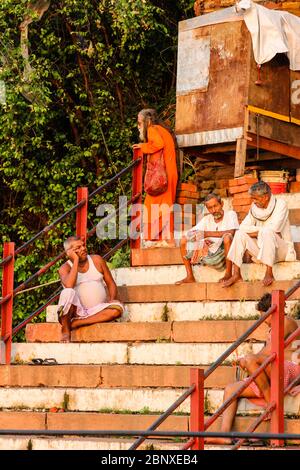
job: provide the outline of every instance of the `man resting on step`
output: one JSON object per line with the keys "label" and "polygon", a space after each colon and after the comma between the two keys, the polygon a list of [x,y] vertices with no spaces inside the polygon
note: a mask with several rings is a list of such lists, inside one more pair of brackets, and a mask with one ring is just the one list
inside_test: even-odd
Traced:
{"label": "man resting on step", "polygon": [[285,201],[272,195],[271,190],[267,183],[261,181],[250,186],[249,193],[253,202],[249,212],[241,224],[239,229],[235,234],[231,247],[228,254],[228,258],[233,264],[233,274],[231,278],[224,282],[223,287],[227,287],[242,279],[240,269],[243,261],[243,257],[246,252],[251,256],[254,262],[261,263],[266,266],[266,270],[263,285],[267,286],[271,285],[274,280],[273,269],[274,264],[281,261],[295,261],[296,257],[290,229],[288,208]]}
{"label": "man resting on step", "polygon": [[72,236],[67,239],[64,243],[64,248],[69,259],[59,270],[59,275],[64,288],[59,298],[58,319],[62,326],[62,342],[70,342],[71,334],[71,330],[76,328],[101,322],[106,322],[114,320],[121,316],[124,310],[123,306],[117,298],[117,287],[113,279],[110,271],[102,257],[98,255],[88,255],[85,243],[83,242],[81,238]]}
{"label": "man resting on step", "polygon": [[235,232],[239,227],[236,211],[224,211],[223,206],[223,202],[219,196],[212,193],[205,198],[204,203],[209,214],[203,217],[199,223],[187,232],[186,236],[181,239],[180,248],[182,259],[186,269],[187,276],[182,280],[176,282],[177,285],[188,283],[195,282],[192,267],[193,264],[197,264],[209,266],[221,271],[226,267],[225,275],[219,282],[223,282],[232,277],[232,263],[227,257]]}
{"label": "man resting on step", "polygon": [[[270,401],[270,385],[271,365],[269,364],[266,368],[241,394],[239,398],[255,399],[254,404],[265,408]],[[269,328],[266,344],[257,354],[251,354],[237,359],[233,364],[239,365],[240,368],[246,371],[249,376],[253,374],[267,358],[271,353],[271,315],[264,321]],[[298,377],[300,382],[300,364],[292,361],[294,352],[296,358],[300,356],[294,351],[292,342],[285,350],[284,359],[284,389]],[[221,429],[222,432],[230,432],[231,430],[238,406],[238,399],[235,399],[223,413]],[[271,306],[272,297],[270,293],[265,293],[257,303],[256,308],[262,316]],[[284,322],[284,338],[287,339],[298,327],[297,322],[291,317],[285,315]],[[241,385],[246,379],[229,384],[225,387],[223,402],[225,402]],[[206,438],[205,443],[229,445],[232,444],[232,440],[227,438]],[[300,391],[300,386],[296,385],[289,391],[289,395],[296,396]]]}

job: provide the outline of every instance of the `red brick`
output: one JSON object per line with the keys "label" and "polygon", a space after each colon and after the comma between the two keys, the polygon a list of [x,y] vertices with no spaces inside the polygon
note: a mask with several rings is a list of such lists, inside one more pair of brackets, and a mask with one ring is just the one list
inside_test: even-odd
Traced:
{"label": "red brick", "polygon": [[246,184],[250,186],[255,183],[258,182],[258,179],[254,177],[248,176],[244,176],[242,177],[229,180],[229,187],[234,187],[240,185],[244,185]]}
{"label": "red brick", "polygon": [[184,205],[187,204],[197,204],[198,200],[196,199],[189,198],[183,197],[180,197],[176,198],[176,203]]}
{"label": "red brick", "polygon": [[247,193],[249,189],[250,186],[246,184],[243,185],[235,186],[229,188],[229,193],[232,195],[238,193]]}
{"label": "red brick", "polygon": [[227,189],[229,186],[229,181],[227,180],[221,179],[223,180],[218,180],[215,182],[216,188],[221,189]]}
{"label": "red brick", "polygon": [[199,199],[200,192],[183,191],[177,191],[177,197],[185,197],[195,199]]}
{"label": "red brick", "polygon": [[197,186],[193,184],[189,183],[182,183],[178,185],[178,189],[180,190],[187,191],[196,192],[197,190]]}

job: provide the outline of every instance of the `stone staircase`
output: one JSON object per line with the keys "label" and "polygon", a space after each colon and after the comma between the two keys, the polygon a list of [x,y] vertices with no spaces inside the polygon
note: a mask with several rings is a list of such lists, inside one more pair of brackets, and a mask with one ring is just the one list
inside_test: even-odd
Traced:
{"label": "stone staircase", "polygon": [[[255,301],[265,291],[260,282],[263,272],[258,265],[244,265],[244,272],[250,280],[224,290],[216,282],[216,272],[209,268],[202,269],[201,278],[209,281],[174,287],[174,282],[184,274],[181,265],[117,269],[114,274],[122,300],[127,302],[126,315],[118,322],[85,327],[73,332],[72,344],[60,344],[60,326],[56,320],[56,306],[47,309],[47,322],[26,325],[26,343],[14,344],[12,352],[13,366],[0,366],[0,425],[1,429],[76,430],[120,430],[145,429],[180,396],[189,385],[189,367],[194,366],[206,368],[222,354],[252,323],[257,316]],[[133,440],[125,439],[69,438],[9,436],[0,438],[0,449],[127,449]],[[224,386],[235,380],[235,368],[230,365],[231,359],[248,352],[257,352],[262,346],[266,331],[263,324],[223,365],[209,377],[205,384],[205,411],[210,415],[222,404]],[[285,262],[276,266],[277,280],[273,288],[288,289],[300,272],[300,262],[290,263],[290,270]],[[188,430],[190,402],[186,400],[175,413],[158,429],[163,430]],[[286,432],[300,432],[300,397],[285,399]],[[247,400],[241,399],[234,429],[241,431],[246,429],[260,410]],[[144,442],[143,449],[178,449],[180,444],[173,439],[151,439]],[[30,365],[32,358],[56,358],[58,365]],[[299,290],[288,303],[288,310],[293,314],[297,309],[297,301],[300,297]],[[258,429],[268,431],[268,423],[264,422]],[[219,418],[210,430],[220,429]]]}
{"label": "stone staircase", "polygon": [[[134,267],[117,269],[113,274],[119,289],[120,298],[126,303],[126,312],[120,320],[114,323],[85,327],[72,333],[72,344],[60,344],[60,326],[57,322],[56,306],[48,306],[46,323],[28,324],[26,330],[26,343],[12,344],[12,366],[0,365],[0,429],[72,430],[144,430],[181,395],[189,385],[189,369],[194,366],[207,369],[258,317],[255,307],[256,300],[269,289],[262,287],[263,267],[255,264],[243,264],[242,273],[245,280],[227,289],[222,288],[217,282],[222,275],[210,268],[195,268],[196,283],[178,286],[173,284],[185,275],[184,267],[180,264],[179,249],[136,249],[133,254]],[[15,436],[0,437],[0,449],[83,449],[124,450],[129,448],[132,439],[77,437]],[[257,352],[262,346],[266,331],[264,324],[205,381],[205,410],[207,415],[213,413],[222,403],[224,387],[235,380],[236,369],[231,364],[232,359],[247,352]],[[290,263],[279,263],[274,269],[276,281],[271,288],[287,290],[300,277],[300,261]],[[300,394],[297,398],[285,397],[285,431],[292,433],[300,433]],[[163,430],[189,430],[190,403],[187,399],[176,412],[158,429]],[[261,410],[247,400],[241,399],[233,430],[245,431]],[[278,196],[286,197],[292,216],[294,232],[297,236],[300,223],[300,194]],[[176,439],[149,439],[141,446],[145,449],[179,449],[182,444]],[[287,303],[287,311],[292,315],[299,315],[300,288]],[[33,358],[56,358],[58,365],[31,365]],[[268,431],[270,422],[263,422],[257,431]],[[209,430],[221,429],[219,418]],[[224,207],[231,207],[229,198]]]}

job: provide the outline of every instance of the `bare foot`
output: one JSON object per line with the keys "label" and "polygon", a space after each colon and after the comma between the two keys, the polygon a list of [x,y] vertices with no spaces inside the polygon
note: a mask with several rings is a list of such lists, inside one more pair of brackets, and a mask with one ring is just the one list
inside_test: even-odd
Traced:
{"label": "bare foot", "polygon": [[227,445],[231,445],[232,443],[232,439],[228,438],[205,438],[204,442],[206,443],[204,444],[212,444]]}
{"label": "bare foot", "polygon": [[192,283],[196,282],[195,278],[193,277],[187,277],[183,279],[176,282],[175,285],[179,285],[187,283]]}
{"label": "bare foot", "polygon": [[275,280],[275,279],[272,275],[266,274],[263,280],[263,284],[265,287],[271,285]]}
{"label": "bare foot", "polygon": [[63,343],[70,343],[71,341],[71,333],[69,332],[64,332],[66,333],[62,333],[61,339],[60,342]]}
{"label": "bare foot", "polygon": [[225,273],[225,274],[221,279],[220,278],[218,282],[221,283],[222,283],[228,280],[232,277],[232,274],[230,273]]}
{"label": "bare foot", "polygon": [[236,283],[237,282],[243,281],[242,277],[238,275],[233,275],[227,280],[222,283],[222,287],[228,287]]}

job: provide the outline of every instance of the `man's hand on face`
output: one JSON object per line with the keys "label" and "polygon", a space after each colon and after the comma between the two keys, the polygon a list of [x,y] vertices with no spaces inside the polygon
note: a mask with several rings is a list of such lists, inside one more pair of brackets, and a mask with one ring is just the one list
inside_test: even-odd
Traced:
{"label": "man's hand on face", "polygon": [[78,257],[77,249],[71,248],[66,251],[67,255],[72,262],[79,260],[79,255]]}

